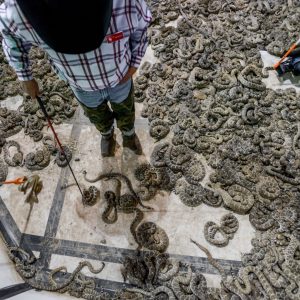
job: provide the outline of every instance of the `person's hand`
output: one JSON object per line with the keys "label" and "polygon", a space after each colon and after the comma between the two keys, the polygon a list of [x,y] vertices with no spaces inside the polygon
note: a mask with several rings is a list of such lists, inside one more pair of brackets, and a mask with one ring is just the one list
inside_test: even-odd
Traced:
{"label": "person's hand", "polygon": [[121,84],[124,83],[130,79],[134,74],[137,70],[137,68],[133,67],[129,67],[128,71],[127,72],[123,78],[120,82]]}
{"label": "person's hand", "polygon": [[36,99],[37,96],[40,95],[40,92],[38,84],[36,80],[34,79],[27,81],[22,81],[22,85],[24,92],[28,94],[32,99]]}

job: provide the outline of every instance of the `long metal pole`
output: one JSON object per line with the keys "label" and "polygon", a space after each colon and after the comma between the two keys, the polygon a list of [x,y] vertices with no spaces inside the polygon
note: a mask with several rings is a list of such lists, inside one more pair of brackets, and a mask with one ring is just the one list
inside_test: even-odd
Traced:
{"label": "long metal pole", "polygon": [[51,129],[58,144],[61,152],[64,156],[64,157],[67,162],[69,168],[75,181],[78,188],[83,198],[83,193],[81,189],[74,173],[69,161],[67,157],[60,141],[54,129],[50,120],[50,118],[42,101],[40,97],[37,96],[36,98],[44,114],[50,128]]}

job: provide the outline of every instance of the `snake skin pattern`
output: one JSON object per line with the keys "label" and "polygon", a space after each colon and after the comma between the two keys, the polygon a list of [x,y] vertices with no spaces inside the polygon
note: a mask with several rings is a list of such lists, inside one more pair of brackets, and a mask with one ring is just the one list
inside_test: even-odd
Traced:
{"label": "snake skin pattern", "polygon": [[[237,218],[232,214],[230,213],[225,215],[221,218],[220,225],[220,226],[216,225],[214,222],[210,221],[205,224],[204,229],[204,236],[207,241],[211,244],[220,247],[224,247],[228,245],[230,239],[232,239],[234,234],[238,229],[239,226]],[[217,238],[218,234],[222,236],[221,240]]]}
{"label": "snake skin pattern", "polygon": [[[237,214],[249,215],[249,219],[256,232],[251,251],[242,255],[243,265],[237,275],[226,274],[217,262],[203,246],[197,246],[207,254],[209,262],[220,272],[222,280],[220,288],[216,289],[207,288],[205,277],[187,266],[187,271],[178,270],[181,263],[162,258],[165,253],[152,253],[144,257],[128,258],[124,265],[126,278],[136,289],[116,293],[116,299],[258,299],[299,299],[299,263],[300,215],[298,186],[300,182],[300,132],[299,95],[294,88],[273,90],[266,87],[264,81],[273,67],[263,65],[259,51],[266,50],[272,54],[281,56],[288,46],[298,39],[300,7],[298,0],[203,0],[177,0],[155,1],[149,0],[154,20],[149,30],[150,45],[157,60],[152,65],[148,62],[141,66],[136,82],[135,98],[143,105],[142,116],[148,119],[151,135],[157,142],[151,156],[150,165],[140,167],[136,175],[141,189],[136,193],[126,175],[112,174],[101,175],[94,180],[117,179],[124,181],[130,193],[114,196],[112,191],[104,192],[107,205],[102,217],[109,222],[116,222],[117,213],[132,213],[134,217],[130,229],[140,248],[145,241],[137,235],[142,224],[142,208],[147,208],[141,201],[153,199],[160,189],[177,192],[183,204],[193,208],[199,205],[221,206]],[[5,162],[11,167],[20,167],[23,163],[22,147],[9,139],[22,131],[36,142],[43,139],[42,129],[46,124],[42,111],[25,95],[22,104],[16,112],[0,106],[0,137],[8,140],[0,143]],[[33,48],[30,55],[33,62],[33,72],[43,90],[42,99],[54,123],[58,125],[74,114],[76,106],[70,89],[54,75],[43,51]],[[33,260],[27,256],[26,261],[20,260],[14,253],[11,257],[23,279],[35,288],[56,291],[68,291],[75,296],[90,299],[101,299],[107,296],[96,294],[93,284],[87,282],[80,272],[82,266],[61,286],[54,279],[57,270],[52,272],[48,284],[38,287],[34,279],[35,269]],[[13,71],[8,65],[1,49],[0,54],[0,99],[23,93]],[[232,236],[237,227],[233,217],[224,219],[219,226],[224,233],[223,238]],[[207,228],[207,233],[212,234],[218,229],[214,223]],[[170,26],[168,22],[177,20],[177,27]],[[30,154],[26,162],[36,161]],[[206,165],[213,171],[208,177]],[[16,148],[16,153],[12,155],[11,148]],[[57,154],[59,164],[61,155]]]}

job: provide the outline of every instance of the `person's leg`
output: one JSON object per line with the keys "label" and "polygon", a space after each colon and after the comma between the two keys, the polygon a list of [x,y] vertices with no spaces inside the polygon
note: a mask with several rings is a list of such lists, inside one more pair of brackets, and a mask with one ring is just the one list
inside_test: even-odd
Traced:
{"label": "person's leg", "polygon": [[129,84],[129,92],[126,91],[128,87],[124,88],[125,94],[121,94],[119,89],[118,91],[119,93],[115,93],[113,88],[112,91],[111,96],[118,97],[118,100],[110,99],[111,106],[117,123],[118,128],[119,128],[123,135],[127,135],[128,136],[134,134],[135,130],[134,128],[135,116],[135,110],[133,92],[133,85],[131,81],[126,83],[127,86]]}
{"label": "person's leg", "polygon": [[103,90],[99,91],[91,91],[91,92],[72,89],[79,102],[84,111],[84,113],[100,132],[102,136],[101,141],[101,153],[103,157],[113,156],[115,149],[115,141],[113,124],[114,122],[114,115],[107,103],[107,99],[108,95],[107,91]]}
{"label": "person's leg", "polygon": [[116,120],[118,128],[121,130],[123,138],[123,146],[129,148],[134,151],[138,155],[142,153],[141,145],[135,132],[134,124],[135,120],[134,92],[134,90],[132,79],[126,82],[111,89],[109,93],[111,106]]}
{"label": "person's leg", "polygon": [[113,113],[109,107],[107,103],[107,101],[105,101],[97,107],[88,107],[82,103],[80,103],[80,104],[84,111],[84,113],[95,126],[101,134],[102,135],[109,135],[113,130],[113,126],[114,118]]}
{"label": "person's leg", "polygon": [[289,57],[294,57],[292,58],[300,57],[300,47],[295,49],[289,54]]}

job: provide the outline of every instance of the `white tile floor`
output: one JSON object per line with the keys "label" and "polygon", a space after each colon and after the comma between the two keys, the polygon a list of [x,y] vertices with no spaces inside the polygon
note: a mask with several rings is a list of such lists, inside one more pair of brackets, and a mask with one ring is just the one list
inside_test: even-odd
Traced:
{"label": "white tile floor", "polygon": [[[254,235],[254,230],[250,224],[247,216],[241,216],[237,215],[240,225],[238,232],[226,248],[213,247],[206,242],[203,235],[203,228],[206,221],[211,220],[218,222],[222,215],[228,212],[223,208],[214,208],[204,205],[194,208],[185,207],[175,194],[161,193],[148,203],[155,211],[145,213],[145,220],[154,221],[166,231],[170,240],[168,252],[172,254],[195,256],[205,256],[194,245],[189,242],[190,237],[197,240],[209,249],[215,258],[234,260],[240,261],[241,253],[248,252],[251,248],[250,240]],[[56,238],[95,244],[105,243],[105,246],[130,249],[135,249],[136,245],[129,231],[129,227],[133,217],[132,215],[120,215],[116,224],[108,225],[102,222],[101,215],[103,208],[103,200],[99,201],[95,207],[82,207],[80,195],[76,187],[72,187],[67,190],[58,227]],[[72,161],[72,165],[81,185],[89,186],[83,179],[82,171],[87,169],[89,177],[94,177],[99,173],[112,170],[121,171],[133,179],[133,168],[137,165],[137,161],[148,161],[154,145],[153,139],[148,134],[146,119],[141,119],[137,112],[137,131],[144,149],[144,156],[138,158],[129,151],[124,151],[120,146],[115,158],[101,159],[99,149],[100,138],[95,128],[89,125],[87,120],[80,118],[75,126],[79,126],[81,130],[77,141],[77,148],[73,156],[81,159],[77,162]],[[26,233],[39,236],[44,234],[55,190],[62,170],[52,163],[47,169],[38,172],[45,186],[39,196],[39,203],[35,204]],[[23,200],[23,196],[18,192],[16,186],[3,186],[0,191],[2,198],[21,231],[23,230],[29,207]],[[22,282],[8,258],[3,243],[0,241],[0,288]],[[119,263],[107,263],[104,271],[99,274],[99,278],[122,282]],[[66,299],[70,297],[43,292],[30,291],[12,298],[16,299]],[[70,272],[81,259],[59,255],[53,255],[51,260],[50,267],[66,265]],[[278,80],[275,74],[271,72],[270,77],[264,80],[269,88],[283,88],[292,87],[288,79],[282,82]],[[24,153],[28,153],[33,148],[37,147],[22,132],[12,138],[17,139],[21,146]],[[73,124],[55,126],[62,141],[67,142],[70,138]],[[8,178],[12,178],[31,173],[22,168],[10,168]],[[218,286],[220,279],[219,275],[207,274],[208,286]],[[20,102],[20,98],[16,97],[0,103],[6,106],[15,109]],[[265,52],[261,53],[266,66],[272,65],[276,59]],[[111,183],[106,182],[98,183],[95,184],[101,191]],[[153,61],[153,56],[150,49],[144,60]],[[118,144],[121,145],[120,135],[117,131]],[[94,265],[99,265],[99,261],[92,261]],[[137,111],[140,111],[141,105],[137,104]],[[72,182],[71,176],[68,182]]]}

